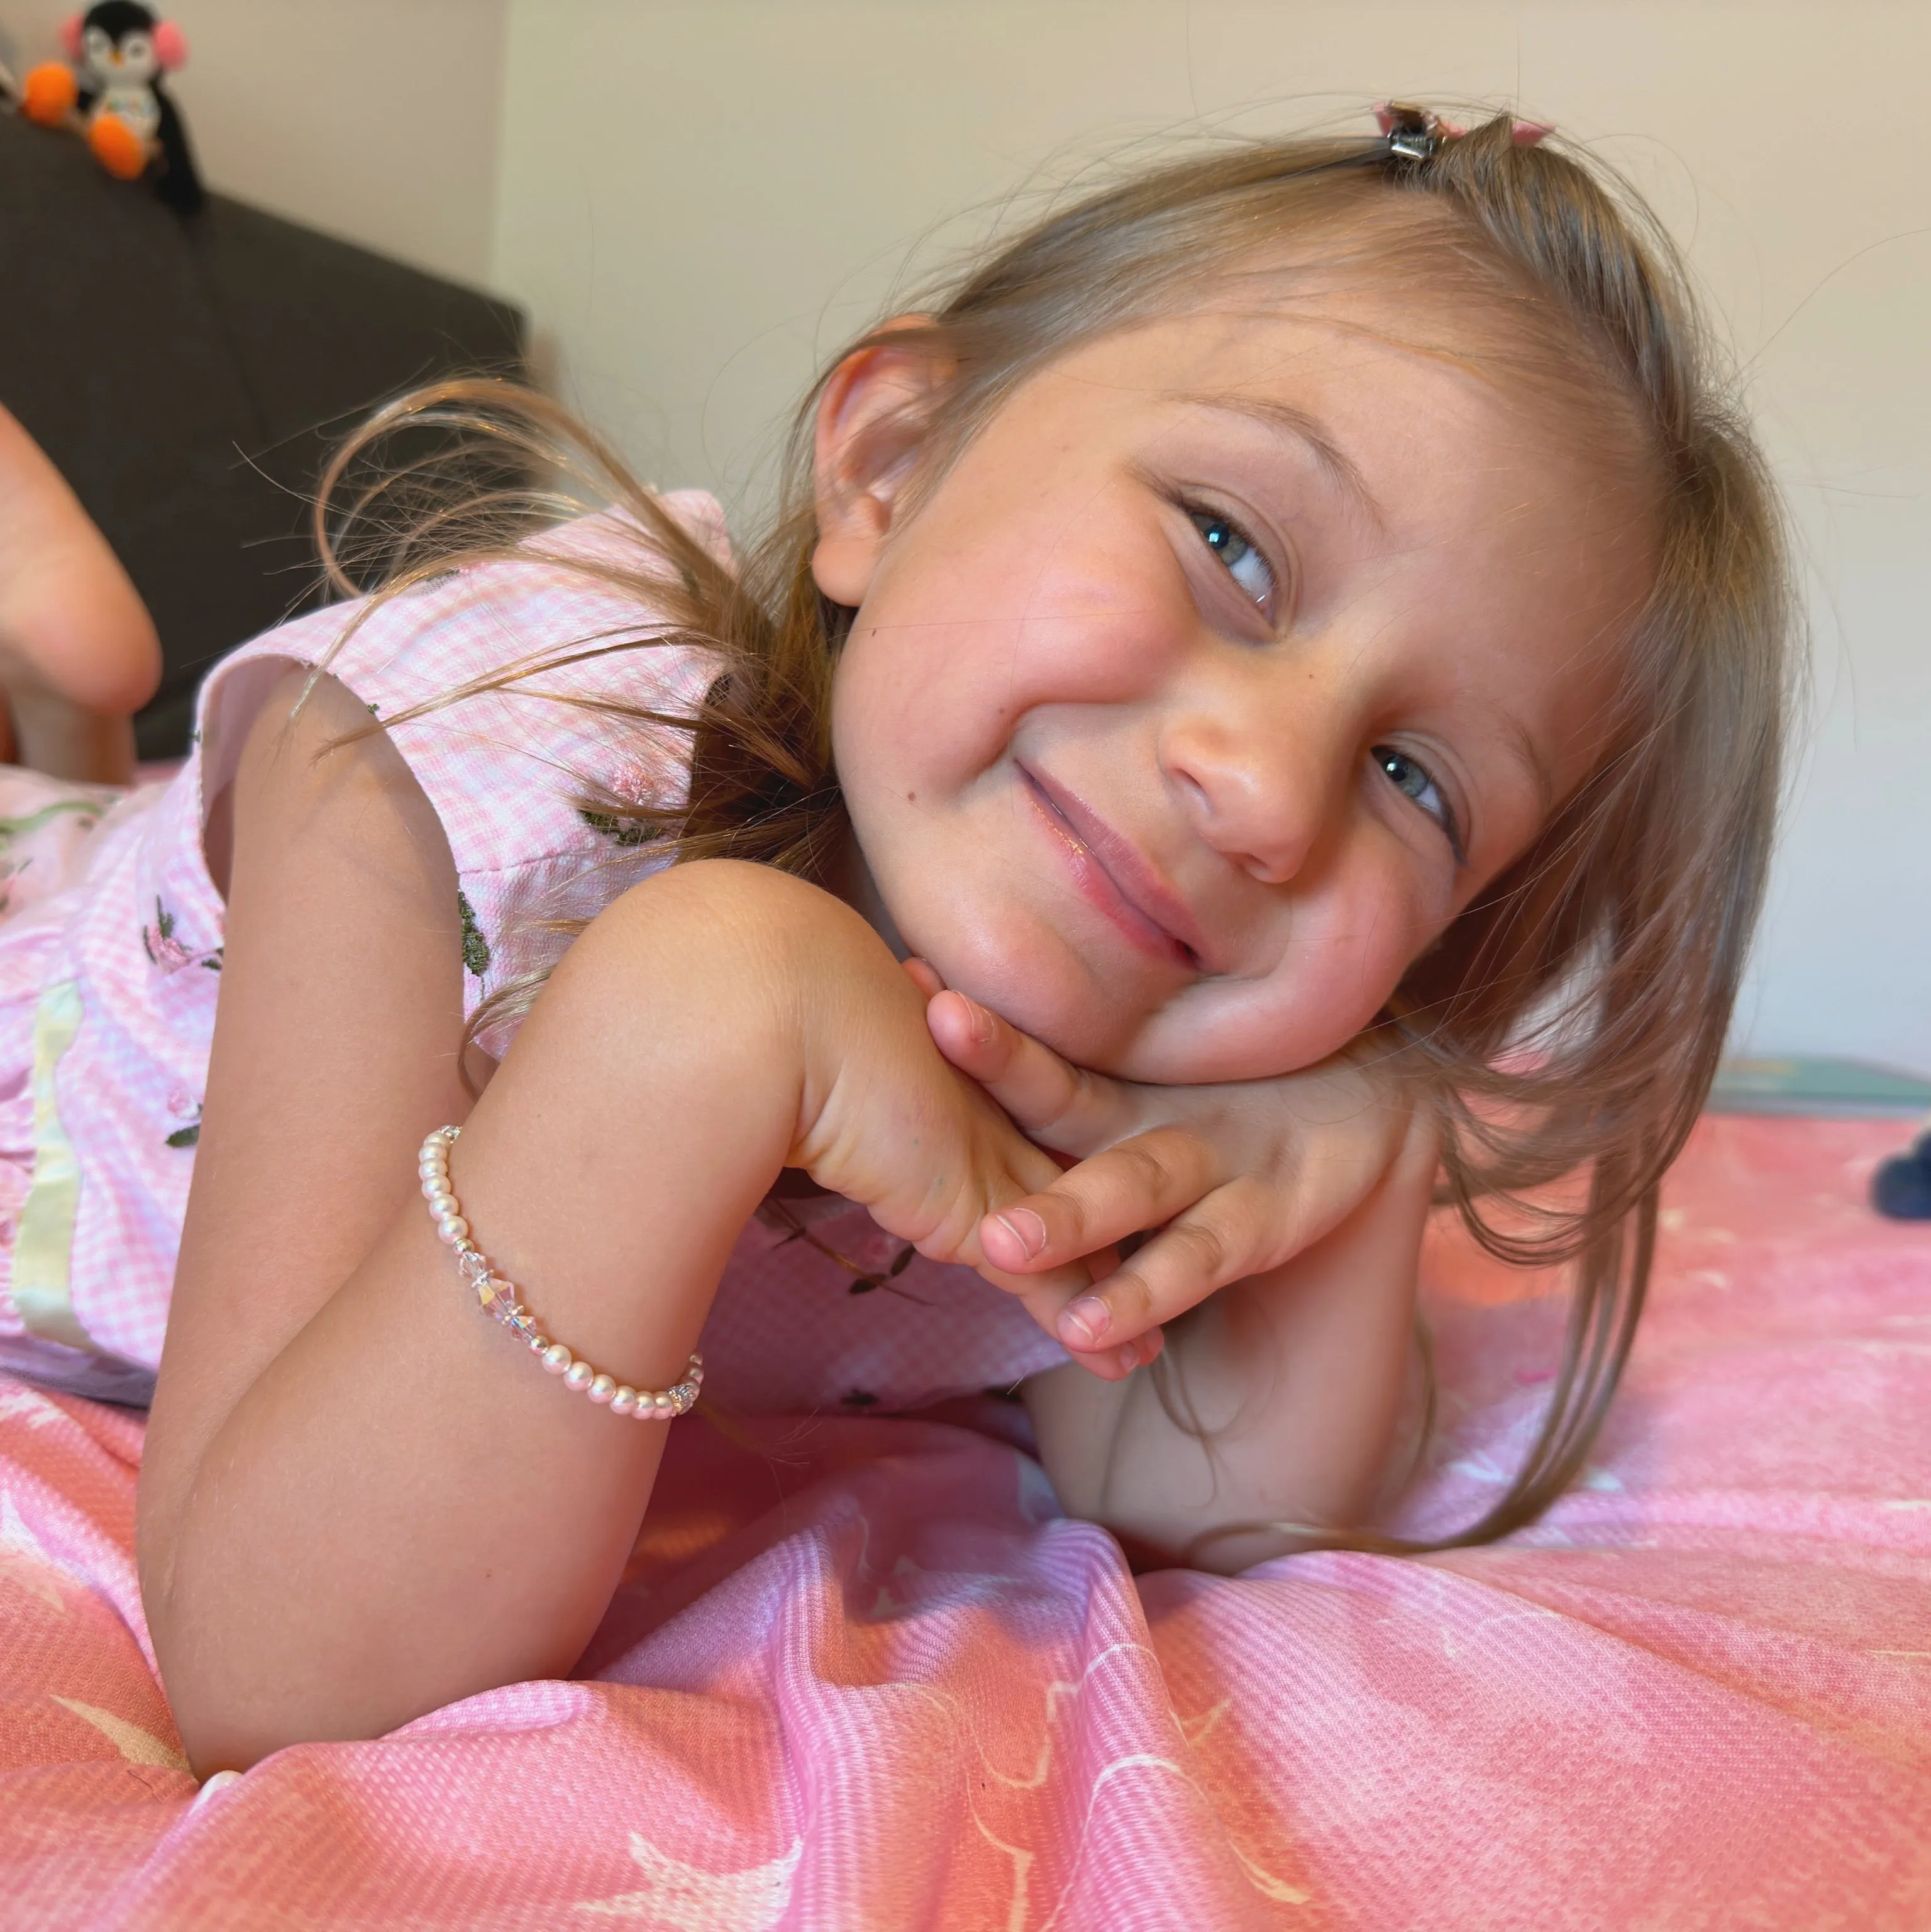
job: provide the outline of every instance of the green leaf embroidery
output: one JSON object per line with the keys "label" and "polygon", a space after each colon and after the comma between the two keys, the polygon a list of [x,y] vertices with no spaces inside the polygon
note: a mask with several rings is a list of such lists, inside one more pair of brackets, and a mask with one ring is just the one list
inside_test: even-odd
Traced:
{"label": "green leaf embroidery", "polygon": [[648,842],[658,836],[657,828],[646,823],[629,820],[587,807],[578,807],[578,815],[589,827],[622,848],[634,848]]}
{"label": "green leaf embroidery", "polygon": [[202,1124],[197,1120],[175,1130],[166,1136],[166,1144],[170,1148],[181,1149],[193,1148],[197,1144]]}
{"label": "green leaf embroidery", "polygon": [[457,902],[461,927],[463,958],[466,968],[480,980],[489,970],[491,956],[490,947],[477,922],[474,910],[466,897],[459,889]]}
{"label": "green leaf embroidery", "polygon": [[100,817],[103,808],[93,800],[75,800],[55,802],[25,816],[0,818],[0,840],[7,840],[36,830],[53,818],[64,814],[81,814],[86,820],[85,829],[91,829]]}

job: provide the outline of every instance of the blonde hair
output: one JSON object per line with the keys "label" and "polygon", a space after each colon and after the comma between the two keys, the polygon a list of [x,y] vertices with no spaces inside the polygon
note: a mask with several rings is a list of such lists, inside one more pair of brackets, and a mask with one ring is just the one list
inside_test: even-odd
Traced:
{"label": "blonde hair", "polygon": [[[1413,142],[1334,136],[1246,143],[1145,170],[1047,216],[931,298],[928,326],[892,332],[893,346],[930,356],[937,375],[921,432],[925,487],[1008,397],[1051,360],[1113,329],[1186,308],[1249,271],[1331,265],[1346,274],[1402,275],[1422,313],[1487,327],[1482,349],[1589,433],[1605,466],[1640,471],[1656,526],[1654,584],[1623,646],[1627,669],[1597,766],[1522,854],[1408,970],[1381,1023],[1390,1046],[1426,1073],[1444,1118],[1443,1194],[1483,1247],[1511,1264],[1576,1270],[1564,1354],[1538,1436],[1505,1494],[1474,1524],[1424,1544],[1348,1531],[1300,1540],[1417,1552],[1490,1540],[1532,1520],[1574,1479],[1603,1421],[1631,1345],[1653,1263],[1659,1182],[1696,1120],[1715,1070],[1764,888],[1777,793],[1795,621],[1780,514],[1761,455],[1729,399],[1672,245],[1633,196],[1580,157],[1498,118],[1412,156]],[[316,530],[332,580],[352,592],[375,574],[392,596],[433,573],[493,558],[576,501],[529,478],[567,472],[634,518],[643,535],[635,566],[592,558],[571,566],[634,593],[654,613],[646,635],[592,638],[487,682],[499,684],[614,647],[684,641],[715,652],[721,673],[691,716],[609,702],[602,709],[694,736],[689,800],[675,808],[595,796],[590,808],[679,858],[730,854],[810,874],[833,848],[845,826],[826,726],[832,664],[849,618],[815,587],[812,427],[823,387],[843,358],[886,339],[881,326],[832,358],[795,418],[775,522],[734,573],[675,521],[596,437],[546,399],[495,382],[446,382],[391,405],[337,457],[322,485]],[[499,481],[422,513],[416,494],[481,450]],[[418,441],[409,460],[381,460],[399,431]],[[478,1024],[529,998],[520,986],[501,992]]]}

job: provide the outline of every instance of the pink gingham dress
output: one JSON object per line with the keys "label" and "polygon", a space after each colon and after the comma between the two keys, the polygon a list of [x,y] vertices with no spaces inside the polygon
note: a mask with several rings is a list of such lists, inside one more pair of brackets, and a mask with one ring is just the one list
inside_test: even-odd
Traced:
{"label": "pink gingham dress", "polygon": [[[322,663],[382,719],[442,821],[458,872],[466,1012],[504,984],[553,962],[565,942],[540,922],[590,915],[663,862],[621,821],[595,809],[598,796],[674,802],[686,785],[688,740],[556,700],[557,694],[619,694],[675,715],[700,695],[708,672],[702,655],[679,646],[607,650],[409,720],[403,713],[512,666],[544,666],[587,640],[648,638],[652,613],[556,561],[555,553],[633,544],[625,524],[604,516],[552,533],[526,558],[439,579],[382,607],[331,657],[355,606],[335,605],[269,632],[223,660],[202,688],[193,751],[172,780],[119,794],[0,767],[0,1366],[109,1398],[143,1400],[160,1356],[195,1150],[222,964],[223,909],[203,855],[205,811],[229,780],[265,692],[292,666]],[[708,1393],[725,1408],[755,1412],[902,1410],[1015,1382],[1066,1358],[1013,1301],[964,1269],[928,1263],[876,1228],[864,1211],[835,1198],[763,1208],[739,1240],[704,1335]],[[709,497],[689,492],[667,500],[686,524],[727,554],[722,515]],[[514,1031],[506,1022],[486,1042],[500,1054]]]}

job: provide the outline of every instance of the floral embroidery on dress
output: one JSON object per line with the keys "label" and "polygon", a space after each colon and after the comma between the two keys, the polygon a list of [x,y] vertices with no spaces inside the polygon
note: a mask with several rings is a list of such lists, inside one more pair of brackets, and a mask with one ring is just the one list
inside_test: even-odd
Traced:
{"label": "floral embroidery on dress", "polygon": [[643,844],[660,836],[658,828],[646,822],[631,820],[585,806],[577,807],[578,815],[592,830],[607,838],[620,848],[633,848]]}
{"label": "floral embroidery on dress", "polygon": [[101,801],[90,798],[56,800],[30,812],[15,816],[0,816],[0,852],[7,855],[0,858],[0,916],[11,910],[14,899],[11,882],[34,866],[35,854],[31,849],[19,856],[11,855],[15,840],[27,838],[59,818],[73,814],[76,820],[76,830],[82,834],[93,831],[106,808]]}
{"label": "floral embroidery on dress", "polygon": [[221,969],[223,949],[217,947],[197,953],[175,938],[176,919],[157,896],[155,902],[155,919],[153,926],[141,928],[142,944],[147,958],[164,974],[170,974],[192,964],[218,973]]}
{"label": "floral embroidery on dress", "polygon": [[607,809],[594,804],[577,806],[577,816],[593,830],[623,848],[634,848],[663,837],[664,828],[648,820],[625,816],[621,808],[625,806],[642,807],[650,803],[658,789],[658,781],[651,766],[638,758],[629,757],[598,788],[618,810]]}
{"label": "floral embroidery on dress", "polygon": [[476,920],[473,908],[463,892],[458,890],[457,904],[460,921],[463,958],[466,970],[480,979],[488,972],[491,958],[490,949]]}
{"label": "floral embroidery on dress", "polygon": [[800,1240],[853,1274],[847,1293],[855,1296],[883,1288],[919,1306],[928,1307],[932,1304],[898,1284],[896,1280],[916,1258],[916,1249],[911,1243],[903,1244],[889,1263],[882,1269],[865,1269],[858,1262],[819,1239],[778,1196],[768,1196],[763,1206],[775,1219],[790,1230],[779,1246]]}
{"label": "floral embroidery on dress", "polygon": [[178,1086],[169,1092],[166,1103],[168,1112],[178,1118],[187,1116],[187,1123],[165,1136],[165,1144],[173,1149],[193,1148],[198,1144],[203,1103]]}

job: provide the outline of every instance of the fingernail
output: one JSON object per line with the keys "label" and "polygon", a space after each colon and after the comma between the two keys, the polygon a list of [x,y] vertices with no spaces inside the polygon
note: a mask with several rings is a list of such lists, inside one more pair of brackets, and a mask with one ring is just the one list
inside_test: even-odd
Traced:
{"label": "fingernail", "polygon": [[1121,1348],[1118,1352],[1117,1358],[1122,1370],[1129,1373],[1135,1370],[1141,1366],[1140,1352],[1137,1345],[1129,1344]]}
{"label": "fingernail", "polygon": [[1058,1324],[1061,1335],[1072,1346],[1090,1352],[1099,1344],[1110,1324],[1110,1314],[1104,1301],[1096,1296],[1086,1295],[1075,1300],[1062,1312]]}
{"label": "fingernail", "polygon": [[989,1011],[968,998],[970,1019],[970,1036],[976,1044],[989,1045],[994,1038],[995,1030],[994,1019]]}
{"label": "fingernail", "polygon": [[995,1217],[1013,1236],[1029,1260],[1042,1251],[1047,1242],[1047,1230],[1042,1218],[1030,1209],[1017,1208],[999,1213]]}

